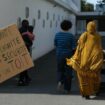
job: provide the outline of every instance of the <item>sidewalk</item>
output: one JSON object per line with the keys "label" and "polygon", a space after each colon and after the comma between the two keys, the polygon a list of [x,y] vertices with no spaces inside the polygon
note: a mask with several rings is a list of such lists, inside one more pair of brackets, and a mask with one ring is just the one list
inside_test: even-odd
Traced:
{"label": "sidewalk", "polygon": [[65,94],[61,94],[56,91],[56,85],[57,87],[56,78],[56,64],[55,51],[53,51],[35,61],[35,67],[34,67],[29,71],[31,78],[32,76],[32,81],[29,86],[17,86],[17,76],[16,76],[1,84],[0,85],[0,105],[103,105],[105,104],[104,99],[105,101],[105,93],[104,90],[100,96],[95,98],[91,100],[86,100],[82,98],[79,91],[78,82],[76,76],[75,77],[73,80],[72,85],[71,94],[69,95]]}
{"label": "sidewalk", "polygon": [[51,90],[51,92],[53,88],[53,90],[55,89],[57,84],[56,83],[56,66],[55,51],[51,51],[51,52],[42,57],[34,62],[35,64],[35,65],[32,69],[28,71],[30,76],[32,79],[32,81],[29,86],[17,86],[18,75],[8,80],[1,84],[0,85],[0,93],[23,93],[21,92],[26,93],[39,93],[37,92],[42,93],[47,92]]}

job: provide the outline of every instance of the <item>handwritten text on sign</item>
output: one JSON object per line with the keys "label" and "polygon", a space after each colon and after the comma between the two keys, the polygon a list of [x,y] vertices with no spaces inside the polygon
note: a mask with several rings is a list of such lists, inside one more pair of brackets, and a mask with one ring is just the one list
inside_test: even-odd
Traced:
{"label": "handwritten text on sign", "polygon": [[33,66],[33,63],[29,53],[24,43],[20,34],[16,25],[13,25],[9,26],[6,28],[0,30],[0,82],[2,82],[6,80],[23,71],[28,69],[29,68]]}

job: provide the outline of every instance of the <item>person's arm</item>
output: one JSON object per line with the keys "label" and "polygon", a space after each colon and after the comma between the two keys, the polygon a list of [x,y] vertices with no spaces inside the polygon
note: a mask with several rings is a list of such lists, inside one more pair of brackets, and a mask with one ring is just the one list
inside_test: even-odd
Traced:
{"label": "person's arm", "polygon": [[28,47],[32,46],[32,42],[29,38],[28,35],[23,35],[22,37],[27,47],[28,45]]}
{"label": "person's arm", "polygon": [[74,35],[72,35],[72,45],[73,55],[75,52],[77,44],[76,43],[76,39]]}

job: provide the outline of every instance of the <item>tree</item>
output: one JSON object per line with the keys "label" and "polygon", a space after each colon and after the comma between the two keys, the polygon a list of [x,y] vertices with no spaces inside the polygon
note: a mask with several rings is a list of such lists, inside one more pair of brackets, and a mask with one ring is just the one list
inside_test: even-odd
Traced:
{"label": "tree", "polygon": [[102,10],[99,12],[103,12],[103,15],[105,15],[105,12],[104,8],[105,4],[105,0],[100,0],[96,2],[98,3],[98,4],[101,9]]}
{"label": "tree", "polygon": [[84,11],[85,10],[86,0],[81,0],[81,11]]}
{"label": "tree", "polygon": [[98,0],[97,3],[101,4],[105,4],[105,0]]}
{"label": "tree", "polygon": [[86,11],[94,11],[94,7],[93,4],[89,3],[87,3],[85,9],[86,7]]}
{"label": "tree", "polygon": [[103,3],[105,3],[105,0],[102,0]]}
{"label": "tree", "polygon": [[83,12],[94,11],[94,5],[90,3],[87,2],[87,0],[81,0],[81,11]]}

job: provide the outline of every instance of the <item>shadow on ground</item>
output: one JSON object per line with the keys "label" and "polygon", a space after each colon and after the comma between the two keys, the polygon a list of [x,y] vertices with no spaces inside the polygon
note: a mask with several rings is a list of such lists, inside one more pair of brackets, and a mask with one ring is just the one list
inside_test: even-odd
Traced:
{"label": "shadow on ground", "polygon": [[[67,94],[57,92],[56,87],[57,86],[56,79],[56,64],[55,51],[51,51],[51,52],[47,54],[48,55],[42,57],[34,62],[35,64],[35,66],[30,70],[29,71],[30,76],[32,77],[32,81],[29,86],[17,86],[18,75],[8,80],[1,84],[0,85],[0,94],[8,94],[6,93],[13,94],[44,94],[61,95],[65,95]],[[78,84],[78,82],[76,77],[75,75],[72,83],[72,90],[70,94],[73,95],[80,95]],[[98,100],[105,100],[105,88],[104,86],[101,90],[101,95],[98,97],[94,98],[95,101],[95,99]]]}

